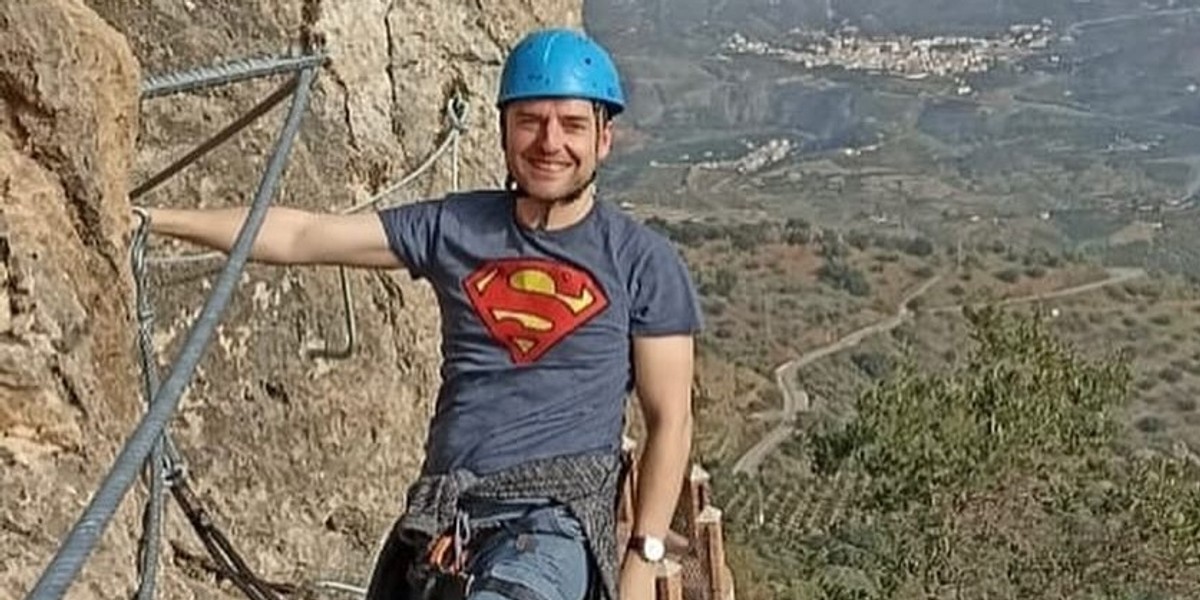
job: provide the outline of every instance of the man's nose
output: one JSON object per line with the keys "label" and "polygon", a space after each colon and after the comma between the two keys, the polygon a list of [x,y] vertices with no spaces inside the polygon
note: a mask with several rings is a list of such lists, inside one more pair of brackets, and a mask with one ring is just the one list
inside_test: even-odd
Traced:
{"label": "man's nose", "polygon": [[540,138],[540,145],[543,152],[548,154],[557,152],[562,146],[564,142],[564,133],[562,128],[557,121],[550,118],[542,129],[542,134]]}

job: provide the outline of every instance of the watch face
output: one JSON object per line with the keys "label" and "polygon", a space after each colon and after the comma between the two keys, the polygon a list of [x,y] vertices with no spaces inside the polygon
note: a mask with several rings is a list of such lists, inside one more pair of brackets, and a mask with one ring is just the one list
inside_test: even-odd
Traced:
{"label": "watch face", "polygon": [[657,562],[663,559],[665,555],[665,547],[663,541],[652,537],[643,538],[642,550],[643,558],[651,562]]}

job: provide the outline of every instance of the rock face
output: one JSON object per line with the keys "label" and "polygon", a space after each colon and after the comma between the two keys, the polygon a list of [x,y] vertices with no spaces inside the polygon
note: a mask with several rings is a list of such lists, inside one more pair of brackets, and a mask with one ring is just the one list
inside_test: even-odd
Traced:
{"label": "rock face", "polygon": [[[0,586],[6,598],[28,588],[57,542],[78,513],[141,408],[130,354],[133,337],[128,321],[131,285],[123,256],[129,213],[125,190],[133,154],[137,117],[137,64],[122,37],[87,8],[72,0],[48,0],[36,3],[0,0],[0,281],[0,431]],[[128,504],[118,517],[119,522],[89,566],[88,591],[97,597],[116,597],[127,588],[118,580],[94,574],[127,566],[137,536],[131,527],[136,511]]]}
{"label": "rock face", "polygon": [[[230,3],[114,0],[0,0],[0,275],[0,464],[0,589],[19,598],[31,587],[143,411],[134,340],[128,190],[238,117],[285,80],[277,77],[138,102],[136,85],[142,76],[319,46],[332,58],[322,71],[275,203],[321,210],[340,211],[386,188],[423,162],[444,140],[447,102],[458,93],[469,105],[457,166],[461,187],[495,186],[503,177],[492,98],[504,53],[527,29],[539,25],[579,25],[580,1],[478,0],[474,2],[258,0]],[[349,358],[313,356],[312,348],[345,346],[346,334],[337,269],[248,267],[214,342],[206,353],[170,431],[187,460],[190,484],[251,566],[267,579],[305,585],[321,579],[363,585],[378,541],[402,504],[404,487],[417,470],[436,385],[439,337],[434,300],[427,286],[400,272],[350,272],[357,341]],[[249,203],[283,119],[286,106],[277,109],[137,202],[157,206],[231,206]],[[222,263],[215,261],[151,265],[159,364],[172,362]],[[71,593],[74,598],[128,597],[135,585],[142,484],[137,484]],[[159,598],[237,598],[236,588],[214,576],[205,552],[173,503],[168,508]],[[452,187],[452,153],[447,152],[426,174],[387,200],[403,201],[440,194]],[[162,257],[200,250],[156,239],[151,254]]]}

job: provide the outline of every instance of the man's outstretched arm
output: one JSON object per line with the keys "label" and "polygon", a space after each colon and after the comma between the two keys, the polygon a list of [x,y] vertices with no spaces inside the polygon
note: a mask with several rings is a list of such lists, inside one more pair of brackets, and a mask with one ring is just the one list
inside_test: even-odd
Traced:
{"label": "man's outstretched arm", "polygon": [[[382,268],[401,267],[401,262],[389,246],[385,231],[378,215],[372,212],[350,215],[318,213],[283,207],[270,207],[251,251],[251,260],[274,264],[319,264]],[[246,208],[206,209],[175,209],[157,208],[148,210],[152,232],[177,238],[227,253],[232,246],[248,212]]]}

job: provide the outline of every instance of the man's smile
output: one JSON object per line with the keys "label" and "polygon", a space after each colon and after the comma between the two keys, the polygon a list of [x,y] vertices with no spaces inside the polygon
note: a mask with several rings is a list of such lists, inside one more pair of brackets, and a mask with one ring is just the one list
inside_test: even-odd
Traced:
{"label": "man's smile", "polygon": [[568,162],[543,159],[528,159],[528,163],[537,171],[553,174],[559,173],[574,167],[573,163]]}

